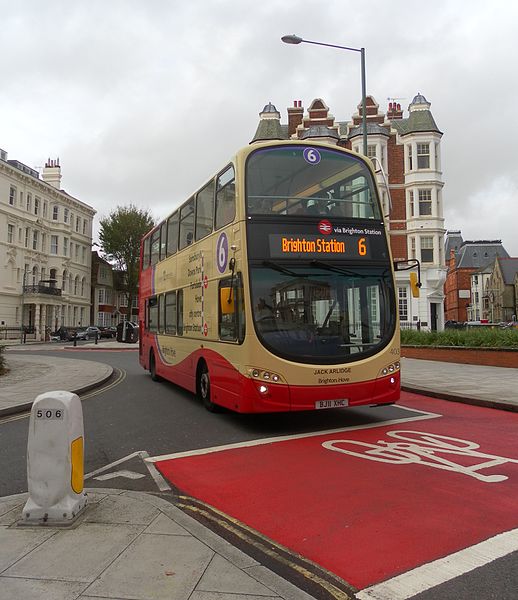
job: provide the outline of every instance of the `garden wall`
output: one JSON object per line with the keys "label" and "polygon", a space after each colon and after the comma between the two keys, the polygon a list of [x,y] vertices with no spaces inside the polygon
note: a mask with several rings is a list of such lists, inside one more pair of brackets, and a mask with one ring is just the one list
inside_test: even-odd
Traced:
{"label": "garden wall", "polygon": [[479,365],[518,368],[518,349],[467,348],[463,347],[442,347],[420,346],[401,346],[401,356],[409,358]]}

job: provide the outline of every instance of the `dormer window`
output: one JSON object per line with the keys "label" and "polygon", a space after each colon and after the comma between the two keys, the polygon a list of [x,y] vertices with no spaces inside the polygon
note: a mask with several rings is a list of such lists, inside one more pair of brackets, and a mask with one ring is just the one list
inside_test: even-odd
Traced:
{"label": "dormer window", "polygon": [[426,169],[430,168],[430,143],[417,143],[417,165],[418,169]]}

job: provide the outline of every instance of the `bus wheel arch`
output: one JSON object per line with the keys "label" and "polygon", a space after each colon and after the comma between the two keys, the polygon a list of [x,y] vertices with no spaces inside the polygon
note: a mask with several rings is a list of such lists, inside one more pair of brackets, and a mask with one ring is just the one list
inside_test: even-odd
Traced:
{"label": "bus wheel arch", "polygon": [[162,378],[157,374],[156,367],[156,360],[155,355],[153,350],[151,348],[149,356],[149,369],[152,381],[158,382],[162,380]]}
{"label": "bus wheel arch", "polygon": [[198,397],[202,402],[205,408],[210,412],[220,412],[222,408],[211,400],[211,382],[209,368],[205,359],[201,358],[198,363],[196,371],[196,392]]}

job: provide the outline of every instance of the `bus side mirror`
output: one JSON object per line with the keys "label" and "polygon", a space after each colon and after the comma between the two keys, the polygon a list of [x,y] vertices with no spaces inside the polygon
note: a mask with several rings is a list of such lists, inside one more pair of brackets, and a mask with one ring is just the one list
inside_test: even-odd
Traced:
{"label": "bus side mirror", "polygon": [[234,296],[233,291],[231,287],[221,287],[220,290],[220,299],[221,313],[225,315],[228,314],[232,314],[235,312],[234,301]]}
{"label": "bus side mirror", "polygon": [[412,297],[417,298],[421,297],[420,296],[420,290],[421,284],[418,279],[418,274],[415,272],[411,272],[409,275],[410,281],[410,285],[411,289]]}

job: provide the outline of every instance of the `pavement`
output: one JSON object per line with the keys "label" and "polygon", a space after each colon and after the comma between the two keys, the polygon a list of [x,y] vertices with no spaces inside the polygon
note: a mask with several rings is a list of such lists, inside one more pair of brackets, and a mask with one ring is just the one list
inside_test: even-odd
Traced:
{"label": "pavement", "polygon": [[[278,600],[308,600],[313,598],[228,542],[163,498],[150,493],[96,488],[87,490],[88,504],[78,520],[69,528],[46,526],[18,526],[27,493],[0,498],[0,600],[95,600]],[[38,394],[59,389],[79,393],[98,386],[112,377],[112,368],[104,363],[73,359],[75,348],[70,344],[23,344],[7,344],[6,357],[10,372],[1,378],[0,397],[0,418],[30,410],[32,402]],[[518,369],[470,365],[402,358],[402,386],[404,390],[446,399],[518,412]],[[136,345],[103,340],[76,347],[82,350],[137,351]],[[62,358],[39,356],[34,350],[64,349]]]}

